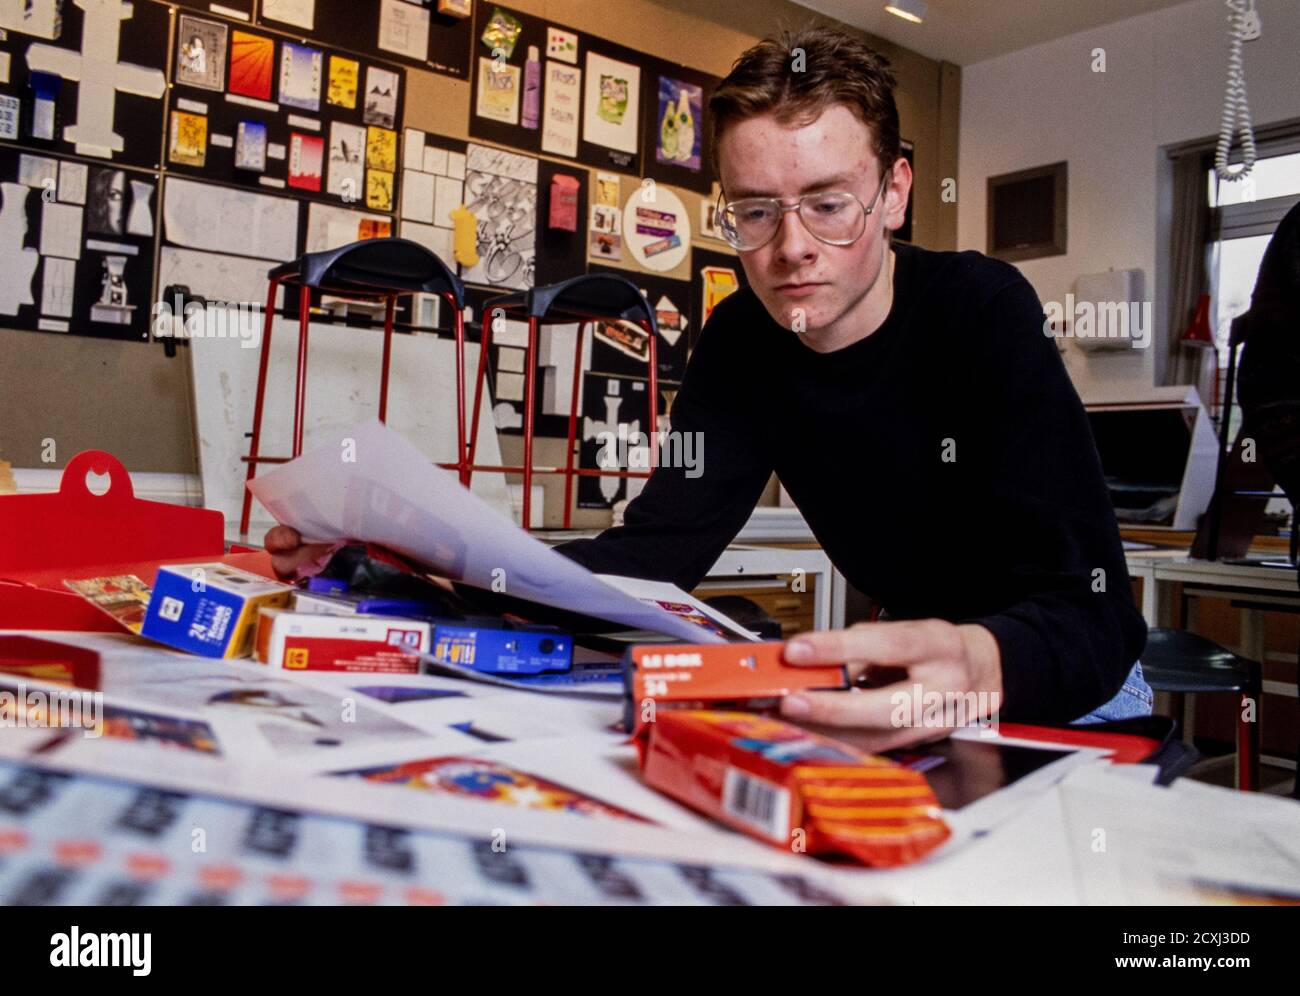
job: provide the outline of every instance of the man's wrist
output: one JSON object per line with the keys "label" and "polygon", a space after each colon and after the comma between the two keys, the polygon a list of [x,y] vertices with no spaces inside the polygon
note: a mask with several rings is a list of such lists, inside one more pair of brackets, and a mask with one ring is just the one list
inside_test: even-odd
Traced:
{"label": "man's wrist", "polygon": [[1002,664],[1000,647],[994,634],[986,627],[976,624],[964,624],[957,627],[965,648],[971,682],[971,690],[980,693],[987,693],[990,701],[999,707],[1003,697]]}

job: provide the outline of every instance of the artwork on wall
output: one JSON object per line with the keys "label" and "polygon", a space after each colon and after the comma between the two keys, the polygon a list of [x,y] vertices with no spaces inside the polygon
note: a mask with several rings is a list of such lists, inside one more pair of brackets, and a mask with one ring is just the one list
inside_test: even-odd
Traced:
{"label": "artwork on wall", "polygon": [[[647,381],[588,372],[584,377],[579,439],[580,467],[587,469],[618,470],[648,470],[649,460]],[[578,508],[609,509],[618,501],[635,497],[644,486],[646,478],[583,475],[578,478],[577,503]]]}
{"label": "artwork on wall", "polygon": [[181,15],[179,19],[175,82],[212,91],[223,91],[225,87],[225,71],[227,58],[228,29],[226,24],[188,15]]}
{"label": "artwork on wall", "polygon": [[680,165],[695,172],[701,169],[702,126],[703,119],[702,87],[661,75],[658,79],[658,115],[659,129],[655,152],[656,161],[663,164]]}
{"label": "artwork on wall", "polygon": [[583,111],[583,137],[585,141],[619,151],[636,154],[637,150],[640,92],[640,68],[588,50],[585,71],[585,91]]}
{"label": "artwork on wall", "polygon": [[690,250],[691,224],[689,214],[678,196],[660,183],[640,189],[629,198],[622,212],[623,241],[633,261],[645,269],[660,272],[670,271],[678,266],[688,255]]}
{"label": "artwork on wall", "polygon": [[105,0],[80,4],[32,0],[0,5],[0,62],[0,93],[11,120],[0,131],[2,137],[46,152],[77,155],[155,169],[159,164],[167,74],[168,8],[159,4]]}
{"label": "artwork on wall", "polygon": [[477,245],[479,261],[474,267],[461,267],[461,278],[468,282],[524,290],[534,285],[535,232],[537,221],[537,159],[471,143],[467,151],[464,200],[466,206],[477,218]]}
{"label": "artwork on wall", "polygon": [[150,326],[156,181],[153,174],[0,148],[0,249],[6,264],[0,268],[0,319],[6,327],[137,340],[146,338]]}

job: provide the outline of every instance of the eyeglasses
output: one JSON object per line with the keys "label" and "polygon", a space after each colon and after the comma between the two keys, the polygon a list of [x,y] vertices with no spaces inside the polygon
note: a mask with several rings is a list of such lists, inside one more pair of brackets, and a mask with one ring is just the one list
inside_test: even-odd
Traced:
{"label": "eyeglasses", "polygon": [[823,243],[841,246],[854,243],[865,231],[867,216],[873,213],[885,188],[888,174],[887,169],[882,175],[880,185],[869,206],[865,206],[855,194],[845,191],[818,192],[802,195],[794,204],[784,204],[779,198],[763,197],[745,198],[719,205],[716,213],[724,239],[737,250],[748,251],[759,249],[772,240],[779,228],[785,213],[797,210],[802,223],[809,233]]}

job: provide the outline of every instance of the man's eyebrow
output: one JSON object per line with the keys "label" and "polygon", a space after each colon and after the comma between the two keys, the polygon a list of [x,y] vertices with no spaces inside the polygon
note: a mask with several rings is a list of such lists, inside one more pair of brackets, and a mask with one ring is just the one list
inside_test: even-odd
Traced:
{"label": "man's eyebrow", "polygon": [[[836,189],[844,189],[852,183],[856,173],[844,172],[812,181],[804,185],[800,190],[799,194]],[[738,187],[731,199],[735,200],[752,197],[777,197],[781,195],[771,191],[744,187]]]}

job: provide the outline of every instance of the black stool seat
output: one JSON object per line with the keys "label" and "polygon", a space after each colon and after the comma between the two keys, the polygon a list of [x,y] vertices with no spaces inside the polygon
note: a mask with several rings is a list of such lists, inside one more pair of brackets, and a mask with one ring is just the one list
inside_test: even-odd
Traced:
{"label": "black stool seat", "polygon": [[1182,630],[1153,628],[1149,630],[1146,646],[1140,658],[1144,676],[1154,690],[1175,693],[1232,692],[1245,691],[1255,686],[1254,662],[1242,658],[1203,636]]}
{"label": "black stool seat", "polygon": [[418,243],[403,238],[376,238],[356,242],[334,249],[306,254],[270,269],[268,277],[288,285],[304,285],[330,293],[355,296],[384,296],[396,293],[424,293],[450,296],[458,310],[464,307],[464,288],[460,280],[437,255]]}
{"label": "black stool seat", "polygon": [[648,324],[651,333],[657,333],[656,314],[636,285],[626,278],[611,274],[585,274],[552,284],[498,296],[488,300],[484,305],[484,314],[489,315],[498,309],[515,318],[535,318],[546,324],[564,324],[600,319],[609,321],[622,320]]}

